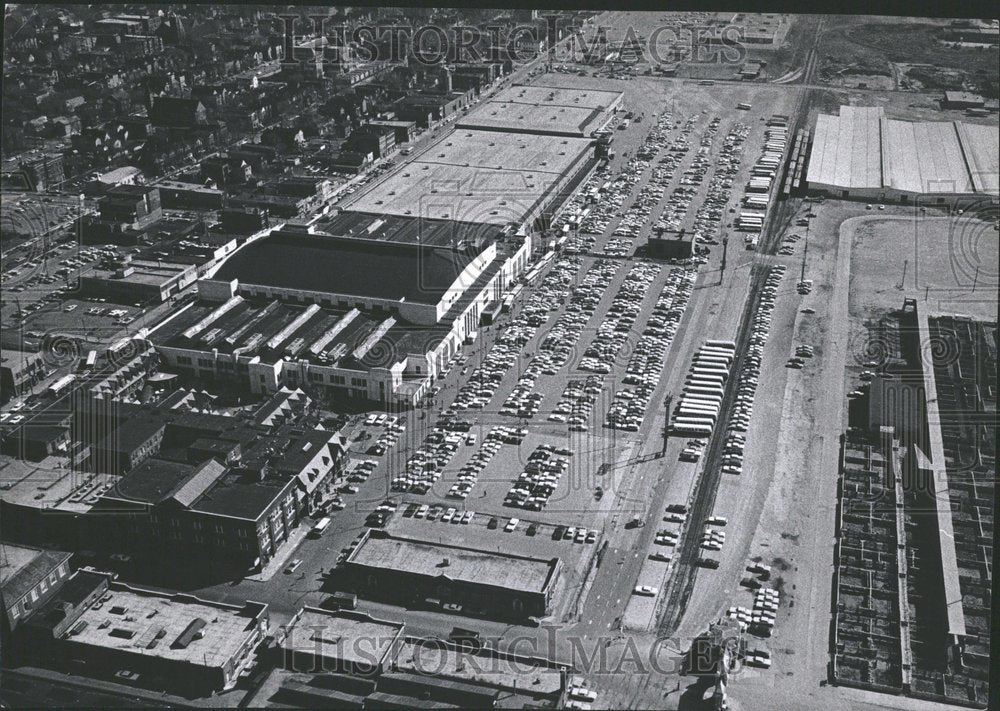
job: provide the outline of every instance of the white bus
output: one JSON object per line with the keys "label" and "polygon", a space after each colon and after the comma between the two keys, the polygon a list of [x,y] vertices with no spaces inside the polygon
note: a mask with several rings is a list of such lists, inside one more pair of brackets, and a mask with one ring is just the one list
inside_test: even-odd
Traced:
{"label": "white bus", "polygon": [[730,360],[734,358],[734,352],[726,349],[714,347],[702,347],[695,355],[695,357],[722,357]]}
{"label": "white bus", "polygon": [[718,413],[694,410],[686,410],[682,409],[677,412],[678,419],[683,418],[700,419],[709,420],[713,427],[718,420]]}
{"label": "white bus", "polygon": [[724,396],[721,388],[717,386],[691,386],[701,390],[702,392],[688,390],[681,394],[681,398],[691,398],[697,400],[708,400],[720,402]]}
{"label": "white bus", "polygon": [[672,433],[686,436],[705,437],[711,435],[713,427],[706,425],[699,425],[687,423],[679,424],[675,422],[671,425]]}
{"label": "white bus", "polygon": [[733,341],[715,340],[707,340],[702,344],[706,347],[716,347],[725,349],[735,353],[736,350],[736,345]]}
{"label": "white bus", "polygon": [[691,399],[686,399],[681,402],[679,406],[684,407],[690,407],[698,409],[707,409],[715,412],[719,412],[722,404],[716,401],[711,401]]}
{"label": "white bus", "polygon": [[710,392],[683,392],[680,399],[690,399],[694,401],[708,401],[716,403],[720,403],[723,398],[723,394],[717,391],[713,388],[702,388],[702,389]]}
{"label": "white bus", "polygon": [[711,418],[704,417],[677,417],[673,422],[674,427],[678,427],[688,425],[695,425],[708,427],[710,429],[715,426]]}
{"label": "white bus", "polygon": [[720,375],[724,378],[728,378],[729,372],[727,368],[721,366],[699,365],[692,369],[689,379],[695,379],[700,375]]}
{"label": "white bus", "polygon": [[705,373],[689,377],[688,382],[693,384],[696,381],[707,382],[716,385],[723,385],[726,377],[721,374]]}
{"label": "white bus", "polygon": [[677,404],[681,407],[685,407],[689,406],[694,407],[707,407],[717,411],[722,404],[717,400],[699,399],[695,397],[685,397]]}
{"label": "white bus", "polygon": [[331,517],[324,517],[314,525],[310,532],[310,537],[316,538],[322,535],[322,534],[331,523]]}
{"label": "white bus", "polygon": [[727,368],[731,362],[731,358],[722,355],[700,354],[695,356],[693,364],[695,367],[704,366],[721,365]]}
{"label": "white bus", "polygon": [[691,388],[700,388],[707,389],[712,391],[723,390],[723,384],[718,382],[695,379],[688,381],[686,385]]}
{"label": "white bus", "polygon": [[721,369],[728,373],[729,363],[724,361],[715,361],[706,359],[706,360],[695,361],[692,365],[692,371],[695,371],[699,369],[706,370],[716,369],[717,370]]}
{"label": "white bus", "polygon": [[695,386],[686,386],[684,390],[684,394],[689,394],[694,395],[699,394],[713,396],[717,396],[721,399],[724,395],[724,391],[721,387]]}
{"label": "white bus", "polygon": [[723,394],[714,389],[706,388],[702,388],[700,389],[706,392],[685,392],[681,395],[681,399],[689,398],[693,400],[720,402],[723,398]]}
{"label": "white bus", "polygon": [[721,408],[719,403],[710,403],[690,401],[682,401],[678,406],[679,411],[687,410],[696,411],[709,412],[717,414]]}

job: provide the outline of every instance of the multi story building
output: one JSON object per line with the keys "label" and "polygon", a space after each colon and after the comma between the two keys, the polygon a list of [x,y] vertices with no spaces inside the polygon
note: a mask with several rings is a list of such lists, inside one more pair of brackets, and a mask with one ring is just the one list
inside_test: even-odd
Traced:
{"label": "multi story building", "polygon": [[0,601],[4,615],[0,629],[0,634],[4,648],[10,640],[8,634],[35,610],[46,603],[70,575],[70,563],[71,553],[0,543]]}
{"label": "multi story building", "polygon": [[19,630],[19,649],[30,662],[96,678],[113,679],[125,671],[134,682],[185,695],[208,695],[233,688],[255,663],[255,654],[269,631],[268,605],[249,601],[240,606],[206,601],[187,594],[161,592],[130,586],[114,580],[111,574],[79,569],[50,600],[32,613]]}

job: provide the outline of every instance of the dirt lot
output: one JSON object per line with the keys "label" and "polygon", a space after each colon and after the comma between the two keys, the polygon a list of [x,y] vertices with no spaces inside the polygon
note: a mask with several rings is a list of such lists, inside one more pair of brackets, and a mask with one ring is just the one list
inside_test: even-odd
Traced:
{"label": "dirt lot", "polygon": [[[988,293],[972,301],[971,283],[963,280],[961,269],[950,267],[949,232],[974,229],[967,221],[933,216],[914,219],[912,209],[892,208],[873,214],[860,204],[832,201],[811,207],[817,216],[812,223],[805,277],[814,280],[814,291],[804,298],[793,293],[778,296],[771,341],[813,344],[816,354],[804,370],[785,370],[779,361],[776,373],[768,374],[766,357],[761,386],[775,405],[755,415],[750,434],[781,424],[761,443],[756,437],[748,459],[757,457],[752,470],[758,482],[724,482],[716,512],[733,516],[744,506],[759,512],[746,557],[771,564],[774,570],[771,585],[783,593],[774,635],[763,644],[771,651],[775,666],[768,674],[745,669],[731,689],[734,708],[757,708],[773,702],[774,680],[779,675],[788,708],[838,707],[849,702],[852,708],[911,708],[911,700],[823,685],[829,658],[828,637],[836,492],[838,438],[844,427],[847,391],[861,370],[852,355],[852,335],[861,331],[861,318],[877,311],[900,306],[905,295],[923,298],[917,285],[930,288],[930,309],[996,316],[996,269],[990,272]],[[996,261],[996,238],[978,233],[976,257],[993,265]],[[752,596],[731,580],[732,604],[748,605]],[[789,271],[801,269],[801,246],[788,259]],[[910,259],[905,290],[895,288],[902,275],[902,261]],[[939,704],[916,702],[915,708],[945,708]],[[941,296],[941,307],[936,306],[935,292]],[[761,456],[758,444],[771,451]],[[913,264],[924,266],[915,275]]]}
{"label": "dirt lot", "polygon": [[998,244],[997,233],[990,224],[966,216],[944,217],[913,214],[889,218],[873,217],[860,224],[855,232],[851,276],[851,317],[866,318],[884,310],[901,306],[904,296],[914,297],[933,313],[962,314],[981,319],[995,319],[997,315],[997,276]]}
{"label": "dirt lot", "polygon": [[[821,57],[821,76],[832,82],[836,77],[869,74],[902,78],[904,74],[895,63],[903,63],[913,78],[913,84],[929,91],[957,88],[963,79],[981,93],[996,96],[1000,56],[996,48],[988,49],[956,47],[938,41],[938,31],[946,22],[902,22],[873,17],[831,17],[830,29],[823,34],[819,50]],[[917,70],[913,64],[923,65]]]}

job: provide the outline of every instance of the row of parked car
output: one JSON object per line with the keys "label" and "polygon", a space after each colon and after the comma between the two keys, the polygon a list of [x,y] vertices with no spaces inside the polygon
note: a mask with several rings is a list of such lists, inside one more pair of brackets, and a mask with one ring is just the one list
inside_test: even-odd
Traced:
{"label": "row of parked car", "polygon": [[733,185],[741,164],[745,143],[751,128],[746,124],[738,122],[727,134],[715,162],[715,168],[704,199],[696,213],[692,229],[693,238],[696,244],[706,245],[717,243],[717,237],[726,214],[726,208],[731,198]]}
{"label": "row of parked car", "polygon": [[557,232],[567,228],[568,236],[563,248],[565,254],[584,254],[592,252],[596,243],[597,235],[589,232],[585,233],[581,231],[581,226],[595,208],[593,197],[594,191],[600,192],[602,186],[611,179],[611,169],[605,165],[598,168],[566,204],[565,208],[553,222],[552,226]]}
{"label": "row of parked car", "polygon": [[567,257],[557,261],[540,284],[527,299],[520,311],[502,331],[480,364],[474,369],[467,382],[460,389],[449,410],[455,412],[471,408],[479,410],[489,403],[507,373],[515,366],[525,345],[533,339],[539,327],[547,321],[551,312],[566,298],[576,273],[582,262],[578,257]]}
{"label": "row of parked car", "polygon": [[[635,203],[627,212],[622,210],[635,185],[639,183],[652,161],[666,145],[673,121],[670,114],[665,111],[658,115],[657,120],[638,148],[609,187],[606,193],[580,226],[581,233],[602,234],[617,215],[624,218],[612,237],[619,238],[637,234],[637,228],[644,224],[649,214],[662,197],[662,191],[670,180],[663,181],[654,174],[654,180],[641,191]],[[658,190],[661,194],[653,200],[653,196]],[[612,256],[625,256],[617,252]]]}
{"label": "row of parked car", "polygon": [[789,234],[784,236],[781,246],[778,251],[778,254],[785,256],[793,255],[794,251],[795,245],[801,238],[801,235],[797,234]]}
{"label": "row of parked car", "polygon": [[[759,381],[760,365],[771,322],[777,291],[786,269],[785,265],[777,265],[770,268],[760,298],[751,327],[750,341],[747,355],[743,362],[736,402],[730,421],[730,429],[737,432],[744,432],[748,429],[756,390]],[[740,474],[742,470],[742,455],[734,455],[729,465],[735,469],[730,473]]]}
{"label": "row of parked car", "polygon": [[560,479],[570,466],[568,457],[573,455],[572,450],[544,444],[538,446],[529,456],[524,468],[512,485],[505,498],[504,505],[535,511],[539,511],[545,506],[557,487]]}
{"label": "row of parked car", "polygon": [[594,338],[585,351],[578,368],[582,370],[603,374],[609,374],[628,337],[634,326],[650,287],[660,272],[659,265],[647,262],[637,262],[632,265],[612,302],[604,319],[601,323]]}
{"label": "row of parked car", "polygon": [[[693,186],[678,185],[667,199],[655,225],[656,230],[680,230],[683,226],[691,202],[697,191]],[[694,130],[698,120],[698,116],[691,116],[680,130],[680,135],[675,138],[668,149],[670,155],[660,159],[660,163],[676,167],[684,160],[691,147],[690,135]]]}
{"label": "row of parked car", "polygon": [[624,389],[617,392],[606,416],[605,427],[635,432],[640,426],[665,362],[666,354],[676,332],[678,324],[688,303],[697,272],[694,268],[673,268],[669,274],[646,325],[644,332],[638,341],[626,366],[623,383],[637,385],[636,389]]}
{"label": "row of parked car", "polygon": [[560,399],[548,417],[549,421],[564,423],[568,423],[570,431],[588,431],[587,423],[597,397],[603,391],[603,383],[601,377],[597,375],[592,375],[583,380],[573,379],[569,380],[561,395]]}
{"label": "row of parked car", "polygon": [[780,601],[780,593],[775,589],[768,587],[762,586],[754,591],[753,607],[734,606],[729,608],[727,615],[739,623],[741,630],[763,637],[771,637],[776,620],[776,616]]}
{"label": "row of parked car", "polygon": [[649,165],[653,165],[651,176],[619,223],[603,250],[607,256],[623,257],[632,253],[635,240],[647,224],[650,216],[662,200],[668,186],[674,177],[674,171],[681,160],[674,154],[669,154],[664,161],[655,164],[651,163],[667,144],[672,122],[670,114],[665,112],[658,117],[656,123],[636,152],[635,165],[644,172]]}
{"label": "row of parked car", "polygon": [[592,315],[615,271],[609,264],[599,263],[591,266],[583,278],[582,284],[567,290],[560,301],[570,300],[566,311],[559,317],[540,344],[537,352],[519,377],[500,410],[501,414],[530,418],[538,413],[543,396],[541,392],[535,390],[535,383],[541,375],[555,375],[568,360],[581,332]]}
{"label": "row of parked car", "polygon": [[385,429],[380,432],[375,443],[369,447],[367,453],[377,456],[383,456],[391,447],[395,446],[406,429],[405,425],[397,421],[393,418],[392,422],[385,425]]}
{"label": "row of parked car", "polygon": [[395,491],[410,492],[418,494],[426,494],[434,483],[440,479],[442,472],[464,441],[466,432],[470,429],[473,423],[461,420],[447,420],[438,423],[424,439],[420,446],[408,459],[403,472],[391,480],[391,489]]}
{"label": "row of parked car", "polygon": [[[494,427],[488,432],[478,450],[473,454],[468,463],[459,470],[457,482],[450,487],[447,497],[465,500],[469,495],[477,482],[478,476],[486,467],[502,446],[504,436],[508,433],[502,427]],[[466,434],[466,444],[473,444],[475,435]]]}

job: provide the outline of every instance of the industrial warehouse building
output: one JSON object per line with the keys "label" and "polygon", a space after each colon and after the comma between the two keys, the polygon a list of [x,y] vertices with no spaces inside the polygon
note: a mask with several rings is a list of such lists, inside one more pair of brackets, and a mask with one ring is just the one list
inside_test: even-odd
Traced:
{"label": "industrial warehouse building", "polygon": [[300,672],[335,672],[368,676],[382,673],[398,652],[403,643],[403,622],[381,620],[360,612],[349,610],[330,611],[306,606],[299,610],[289,623],[282,628],[285,636],[279,643],[284,663],[288,669]]}
{"label": "industrial warehouse building", "polygon": [[[555,137],[497,130],[467,130],[459,127],[450,135],[395,171],[391,175],[344,207],[352,211],[496,225],[515,225],[528,227],[549,208],[561,204],[585,172],[594,165],[592,141],[578,134]],[[488,105],[476,113],[490,110]]]}
{"label": "industrial warehouse building", "polygon": [[560,87],[514,85],[500,92],[481,108],[460,120],[457,125],[459,129],[475,129],[526,134],[533,134],[575,137],[589,137],[594,131],[604,127],[609,121],[612,115],[623,103],[624,92]]}
{"label": "industrial warehouse building", "polygon": [[[622,102],[622,92],[514,86],[464,119],[460,126],[329,214],[289,224],[237,250],[198,285],[200,299],[152,336],[166,367],[201,378],[234,380],[261,394],[284,386],[310,388],[336,399],[345,398],[395,407],[415,407],[463,343],[471,340],[528,266],[535,236],[596,164],[591,131],[605,125]],[[497,111],[511,120],[490,118]]]}
{"label": "industrial warehouse building", "polygon": [[946,122],[913,122],[886,118],[883,107],[842,106],[838,115],[819,114],[807,172],[808,190],[844,198],[910,203],[924,195],[932,195],[937,202],[944,202],[950,197],[970,196],[996,198],[999,192],[998,127],[954,121]]}
{"label": "industrial warehouse building", "polygon": [[369,529],[343,563],[342,570],[349,585],[365,596],[405,603],[435,605],[458,604],[468,613],[503,619],[520,619],[546,616],[551,610],[553,595],[561,570],[561,561],[557,558],[545,559],[439,543],[393,535],[376,529]]}
{"label": "industrial warehouse building", "polygon": [[346,212],[306,229],[282,229],[234,253],[212,278],[199,283],[200,299],[153,335],[165,366],[203,378],[237,380],[256,393],[273,392],[283,386],[312,388],[329,396],[413,408],[464,340],[475,335],[488,305],[496,303],[526,267],[532,240],[495,226]]}

